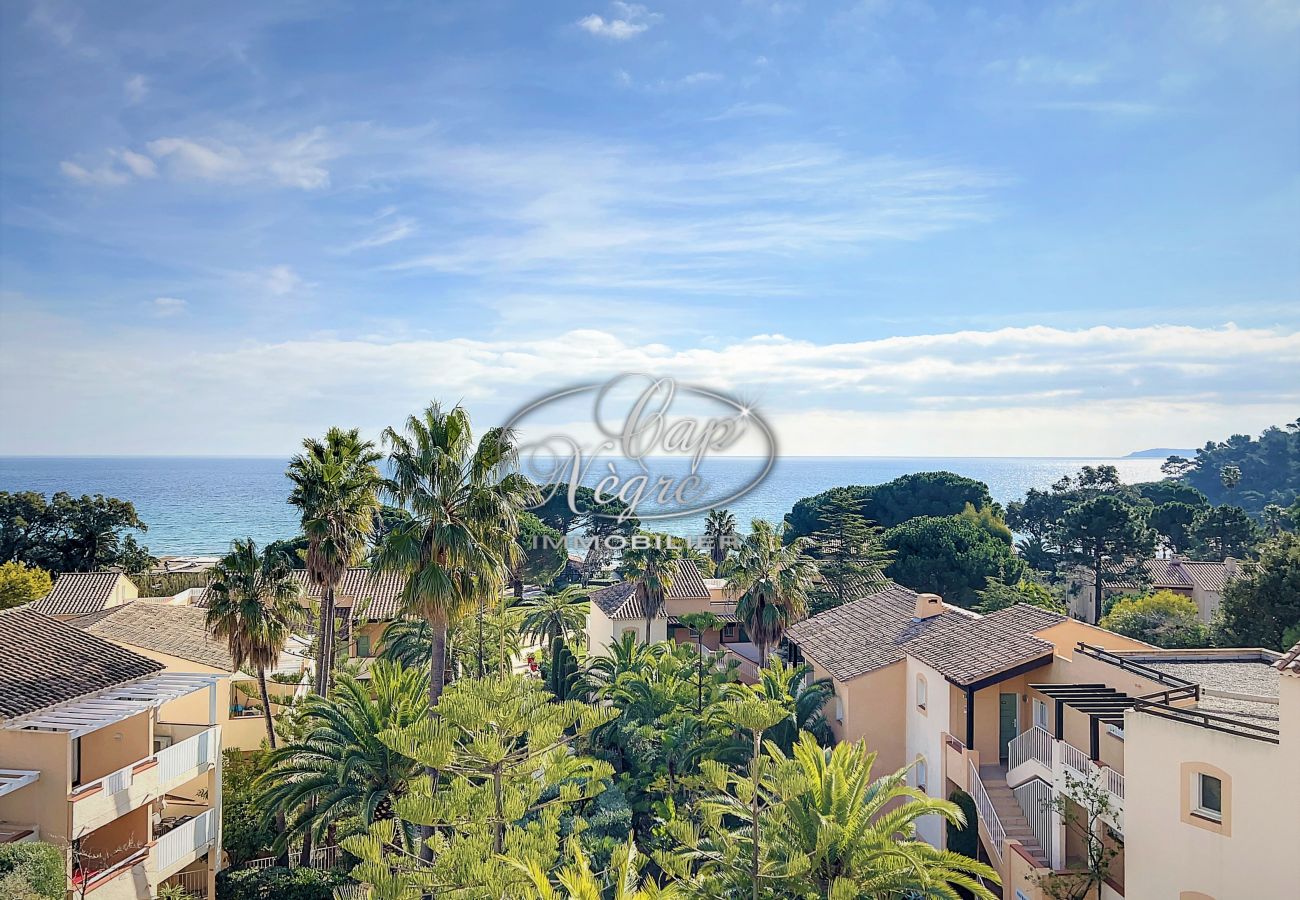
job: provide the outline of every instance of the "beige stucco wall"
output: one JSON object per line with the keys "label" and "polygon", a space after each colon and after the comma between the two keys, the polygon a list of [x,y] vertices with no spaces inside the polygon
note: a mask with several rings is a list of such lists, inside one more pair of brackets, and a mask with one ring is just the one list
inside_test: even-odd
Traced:
{"label": "beige stucco wall", "polygon": [[0,798],[0,822],[39,826],[41,839],[54,843],[65,842],[70,832],[70,810],[69,806],[71,743],[66,734],[12,731],[0,729],[0,767],[40,772],[40,778],[35,782]]}
{"label": "beige stucco wall", "polygon": [[[925,789],[929,796],[946,799],[945,785],[943,776],[944,744],[943,735],[948,730],[950,693],[941,673],[926,664],[909,657],[904,661],[906,698],[905,709],[906,728],[904,758],[914,766],[918,758],[924,760],[926,771]],[[923,839],[937,847],[942,847],[945,840],[945,823],[939,816],[926,816],[917,821],[917,833]],[[918,707],[918,679],[924,679],[926,698],[925,710]],[[909,778],[909,783],[918,787],[918,772],[914,769]],[[877,769],[876,776],[886,774],[883,769]]]}
{"label": "beige stucco wall", "polygon": [[[1300,883],[1300,853],[1295,852],[1298,839],[1296,812],[1300,807],[1300,746],[1294,733],[1283,732],[1282,744],[1275,745],[1131,711],[1126,714],[1126,884],[1128,896],[1152,900],[1179,900],[1185,892],[1196,891],[1218,900],[1253,897],[1290,897]],[[1183,808],[1190,788],[1190,771],[1206,765],[1225,774],[1225,829],[1215,830],[1189,820]]]}
{"label": "beige stucco wall", "polygon": [[[622,619],[612,620],[594,603],[590,607],[586,629],[588,652],[593,655],[603,655],[609,645],[618,641],[627,630],[636,634],[639,641],[645,640],[645,619],[626,620]],[[667,641],[667,619],[661,616],[653,620],[650,633],[650,642]]]}
{"label": "beige stucco wall", "polygon": [[[874,771],[881,774],[895,771],[910,761],[907,757],[905,743],[906,726],[905,703],[901,700],[905,697],[906,665],[901,661],[882,669],[843,682],[832,678],[837,698],[828,711],[831,726],[838,740],[856,741],[865,739],[868,749],[878,753]],[[809,657],[813,670],[813,678],[831,678],[830,674]],[[836,720],[836,705],[842,711],[843,721]]]}
{"label": "beige stucco wall", "polygon": [[1034,634],[1038,637],[1053,643],[1056,655],[1068,660],[1073,658],[1076,645],[1080,641],[1115,652],[1131,650],[1150,650],[1154,648],[1150,645],[1073,619],[1067,619],[1055,625]]}

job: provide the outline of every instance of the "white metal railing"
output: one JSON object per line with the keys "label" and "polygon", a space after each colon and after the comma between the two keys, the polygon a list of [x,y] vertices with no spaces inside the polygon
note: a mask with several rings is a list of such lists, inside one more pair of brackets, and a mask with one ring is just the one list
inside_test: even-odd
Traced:
{"label": "white metal railing", "polygon": [[1034,727],[1016,737],[1008,745],[1008,769],[1014,769],[1020,765],[1031,760],[1036,760],[1051,770],[1053,766],[1053,747],[1055,740],[1051,734],[1039,726]]}
{"label": "white metal railing", "polygon": [[970,780],[970,793],[975,801],[978,817],[984,822],[998,862],[1002,863],[1003,846],[1005,839],[1005,830],[1000,821],[993,804],[986,791],[979,776],[978,770],[973,761],[968,760]]}
{"label": "white metal railing", "polygon": [[1125,795],[1125,779],[1123,775],[1112,768],[1106,766],[1105,771],[1108,791],[1122,800]]}
{"label": "white metal railing", "polygon": [[218,730],[213,727],[162,750],[155,754],[158,764],[160,782],[165,785],[184,775],[200,768],[205,768],[214,762],[219,752]]}
{"label": "white metal railing", "polygon": [[1087,754],[1065,741],[1059,741],[1060,758],[1064,764],[1085,778],[1091,778],[1095,768]]}
{"label": "white metal railing", "polygon": [[[313,869],[328,870],[338,867],[340,858],[341,848],[337,845],[317,848],[313,850],[308,866]],[[263,857],[245,862],[238,868],[265,869],[277,864],[277,857]],[[291,849],[289,855],[289,868],[302,868],[300,849]]]}
{"label": "white metal railing", "polygon": [[203,849],[215,839],[217,821],[214,810],[209,809],[192,819],[176,827],[161,836],[156,840],[153,852],[155,872],[165,872],[183,860],[189,855]]}
{"label": "white metal railing", "polygon": [[179,887],[192,897],[201,898],[207,898],[208,874],[206,870],[198,870],[178,873],[169,877],[163,882],[165,885]]}
{"label": "white metal railing", "polygon": [[1052,807],[1053,789],[1049,784],[1037,778],[1033,778],[1011,790],[1028,821],[1030,828],[1049,862],[1054,858],[1053,849]]}
{"label": "white metal railing", "polygon": [[91,788],[99,785],[104,796],[111,796],[129,788],[133,784],[134,776],[134,767],[139,763],[131,763],[103,777],[102,778],[76,786],[73,790],[74,795],[86,794]]}

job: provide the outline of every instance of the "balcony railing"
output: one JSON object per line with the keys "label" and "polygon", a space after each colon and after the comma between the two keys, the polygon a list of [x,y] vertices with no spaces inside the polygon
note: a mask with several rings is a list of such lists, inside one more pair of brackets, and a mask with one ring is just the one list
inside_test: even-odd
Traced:
{"label": "balcony railing", "polygon": [[176,867],[187,862],[194,855],[201,855],[215,839],[217,826],[216,811],[210,809],[156,838],[152,854],[154,871],[161,877],[171,874]]}
{"label": "balcony railing", "polygon": [[177,780],[199,769],[205,769],[215,761],[220,751],[219,728],[211,728],[157,752],[155,756],[158,762],[159,780],[164,790]]}
{"label": "balcony railing", "polygon": [[996,810],[983,785],[974,761],[968,760],[970,784],[970,793],[975,801],[978,817],[984,824],[999,865],[1002,863],[1003,847],[1006,835],[1005,830],[997,814]]}
{"label": "balcony railing", "polygon": [[1035,760],[1041,763],[1050,771],[1053,767],[1053,746],[1055,742],[1053,735],[1039,726],[1035,726],[1029,730],[1019,735],[1011,741],[1008,747],[1008,770],[1013,769],[1031,760]]}
{"label": "balcony railing", "polygon": [[1073,769],[1080,777],[1090,778],[1094,768],[1091,760],[1087,754],[1065,741],[1060,741],[1060,756],[1062,761],[1068,768]]}

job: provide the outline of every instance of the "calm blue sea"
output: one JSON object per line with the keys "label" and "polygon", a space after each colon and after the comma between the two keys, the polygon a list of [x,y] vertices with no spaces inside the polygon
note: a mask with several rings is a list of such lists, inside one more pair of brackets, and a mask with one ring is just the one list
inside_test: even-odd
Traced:
{"label": "calm blue sea", "polygon": [[[274,458],[114,457],[0,457],[0,491],[99,493],[132,501],[149,529],[143,540],[155,554],[213,554],[224,550],[233,538],[250,536],[260,543],[293,535],[297,530],[296,513],[287,503],[289,484],[284,475],[286,460]],[[880,483],[911,472],[945,470],[986,482],[994,498],[1003,503],[1022,497],[1030,487],[1044,487],[1087,464],[1113,463],[1127,482],[1159,479],[1161,459],[795,457],[779,459],[770,474],[754,490],[728,505],[742,524],[757,516],[778,522],[798,499],[837,485]],[[708,462],[710,477],[722,484],[747,482],[756,466],[753,460],[712,458]],[[655,522],[654,529],[679,534],[700,534],[703,514]]]}

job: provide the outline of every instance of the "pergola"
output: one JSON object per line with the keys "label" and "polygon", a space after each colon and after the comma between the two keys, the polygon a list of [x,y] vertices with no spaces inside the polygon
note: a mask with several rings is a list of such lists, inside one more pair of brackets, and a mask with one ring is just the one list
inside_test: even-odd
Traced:
{"label": "pergola", "polygon": [[1068,706],[1088,716],[1090,727],[1089,736],[1090,742],[1089,751],[1090,759],[1099,759],[1100,723],[1122,727],[1124,711],[1137,705],[1138,699],[1100,683],[1078,684],[1031,684],[1030,688],[1047,696],[1055,701],[1055,739],[1064,740],[1064,722],[1063,709]]}
{"label": "pergola", "polygon": [[216,722],[217,694],[216,685],[220,676],[213,674],[189,674],[164,672],[62,702],[6,721],[3,726],[7,730],[62,732],[73,738],[80,737],[147,710],[204,689],[210,690],[210,725]]}
{"label": "pergola", "polygon": [[0,769],[0,796],[6,795],[38,780],[41,772],[33,770]]}

